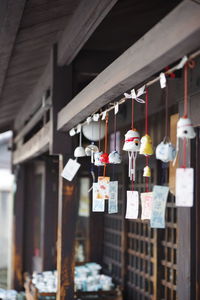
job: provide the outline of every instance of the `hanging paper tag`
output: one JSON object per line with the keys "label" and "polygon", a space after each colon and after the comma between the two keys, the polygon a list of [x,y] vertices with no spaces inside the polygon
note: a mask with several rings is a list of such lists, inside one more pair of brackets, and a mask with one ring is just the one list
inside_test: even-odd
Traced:
{"label": "hanging paper tag", "polygon": [[193,202],[194,178],[194,169],[192,168],[177,168],[176,171],[176,206],[185,207],[191,207],[193,206]]}
{"label": "hanging paper tag", "polygon": [[119,109],[119,103],[116,103],[115,106],[114,111],[115,115],[118,113]]}
{"label": "hanging paper tag", "polygon": [[188,57],[186,56],[184,56],[176,67],[177,71],[178,69],[182,69],[187,61],[188,59]]}
{"label": "hanging paper tag", "polygon": [[161,89],[165,88],[166,86],[166,77],[164,73],[162,73],[164,72],[160,73],[160,83]]}
{"label": "hanging paper tag", "polygon": [[137,90],[137,97],[138,97],[144,94],[145,92],[145,85],[143,86]]}
{"label": "hanging paper tag", "polygon": [[73,181],[72,180],[78,171],[81,165],[76,160],[70,159],[69,159],[63,170],[61,174],[61,176],[69,181]]}
{"label": "hanging paper tag", "polygon": [[102,114],[102,120],[105,120],[107,112],[107,110],[105,110]]}
{"label": "hanging paper tag", "polygon": [[105,208],[105,202],[104,198],[101,198],[100,195],[99,184],[97,183],[93,183],[93,193],[92,210],[94,212],[104,212]]}
{"label": "hanging paper tag", "polygon": [[76,133],[75,129],[73,127],[69,132],[70,137],[71,136],[74,136]]}
{"label": "hanging paper tag", "polygon": [[98,177],[99,190],[99,194],[100,196],[98,197],[105,199],[109,199],[109,189],[110,177],[105,177],[101,176],[103,177]]}
{"label": "hanging paper tag", "polygon": [[92,117],[90,115],[89,118],[88,116],[86,120],[87,124],[90,124],[92,120]]}
{"label": "hanging paper tag", "polygon": [[119,212],[118,211],[118,181],[112,181],[111,183],[110,181],[109,188],[109,194],[108,209],[108,213],[110,214]]}
{"label": "hanging paper tag", "polygon": [[141,219],[143,220],[147,219],[151,219],[152,208],[152,204],[153,194],[152,192],[149,192],[145,193],[141,193],[141,200],[142,212]]}
{"label": "hanging paper tag", "polygon": [[100,115],[101,114],[97,113],[93,115],[93,121],[97,122],[99,119]]}
{"label": "hanging paper tag", "polygon": [[139,204],[138,195],[138,191],[127,191],[127,201],[126,214],[125,218],[128,219],[137,219],[138,217],[138,208]]}
{"label": "hanging paper tag", "polygon": [[152,211],[150,224],[151,228],[165,228],[165,215],[166,203],[169,191],[169,187],[164,186],[160,186],[156,185],[153,189],[153,194]]}

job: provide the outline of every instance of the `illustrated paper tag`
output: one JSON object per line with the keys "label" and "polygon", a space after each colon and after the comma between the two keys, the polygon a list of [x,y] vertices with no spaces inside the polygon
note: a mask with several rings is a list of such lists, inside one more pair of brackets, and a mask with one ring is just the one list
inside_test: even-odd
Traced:
{"label": "illustrated paper tag", "polygon": [[160,85],[162,89],[166,87],[166,77],[164,73],[162,73],[164,72],[160,73]]}
{"label": "illustrated paper tag", "polygon": [[194,169],[192,168],[177,168],[176,171],[176,206],[185,207],[191,207],[193,206],[193,202],[194,178]]}
{"label": "illustrated paper tag", "polygon": [[110,214],[119,212],[118,211],[118,181],[112,181],[111,183],[110,181],[109,188],[109,192],[108,209],[108,213]]}
{"label": "illustrated paper tag", "polygon": [[74,177],[78,171],[81,165],[76,160],[70,159],[69,159],[63,170],[61,174],[61,176],[69,181],[72,181]]}
{"label": "illustrated paper tag", "polygon": [[152,204],[153,194],[152,192],[149,192],[145,193],[141,193],[141,200],[142,212],[141,219],[143,220],[147,219],[151,219],[152,209]]}
{"label": "illustrated paper tag", "polygon": [[153,194],[152,209],[151,220],[150,222],[151,228],[165,228],[165,215],[166,203],[169,191],[169,187],[164,186],[160,186],[156,185],[153,189]]}
{"label": "illustrated paper tag", "polygon": [[101,176],[103,177],[98,177],[99,191],[99,198],[104,199],[109,199],[109,189],[110,177],[105,177]]}
{"label": "illustrated paper tag", "polygon": [[99,197],[99,184],[97,183],[93,183],[93,192],[92,211],[95,212],[104,212],[105,208],[105,201],[104,199]]}
{"label": "illustrated paper tag", "polygon": [[138,217],[138,208],[139,206],[138,191],[127,191],[127,201],[126,214],[125,218],[128,219],[137,219]]}

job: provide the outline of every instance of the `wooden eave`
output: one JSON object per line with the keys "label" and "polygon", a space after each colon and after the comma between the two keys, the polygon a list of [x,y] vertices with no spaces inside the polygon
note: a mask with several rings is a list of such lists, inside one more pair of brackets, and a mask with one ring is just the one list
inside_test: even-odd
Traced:
{"label": "wooden eave", "polygon": [[63,131],[68,130],[82,121],[89,115],[93,113],[114,99],[121,95],[126,91],[136,86],[164,68],[200,46],[200,5],[192,1],[184,0],[171,12],[147,33],[137,42],[126,51],[100,74],[69,103],[58,113],[58,124],[57,129]]}

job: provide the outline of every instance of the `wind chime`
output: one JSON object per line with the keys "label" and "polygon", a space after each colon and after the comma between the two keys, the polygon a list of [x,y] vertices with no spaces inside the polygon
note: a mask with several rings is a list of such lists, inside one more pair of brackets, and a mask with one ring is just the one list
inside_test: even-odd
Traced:
{"label": "wind chime", "polygon": [[146,159],[146,165],[144,168],[143,177],[146,177],[146,192],[148,192],[148,178],[151,177],[151,170],[149,166],[149,156],[153,154],[152,140],[149,134],[148,117],[149,93],[147,88],[146,88],[145,107],[145,134],[142,138],[141,141],[140,154],[145,155]]}
{"label": "wind chime", "polygon": [[177,143],[176,147],[177,153],[178,156],[179,148],[179,139],[183,141],[183,152],[182,159],[183,157],[182,166],[184,168],[188,167],[187,166],[187,147],[188,141],[195,138],[196,136],[191,120],[188,117],[188,67],[192,68],[194,67],[194,63],[195,62],[191,61],[190,62],[185,64],[184,69],[184,113],[177,123]]}
{"label": "wind chime", "polygon": [[170,140],[169,133],[169,124],[168,119],[169,121],[168,104],[168,87],[167,82],[166,80],[165,93],[165,136],[162,142],[157,146],[156,151],[156,158],[160,160],[165,163],[167,163],[174,160],[176,156],[176,150],[174,146],[172,144]]}
{"label": "wind chime", "polygon": [[79,125],[77,131],[79,131],[79,146],[75,148],[77,149],[74,150],[74,156],[77,158],[86,156],[85,150],[83,146],[82,145],[82,127],[83,126]]}
{"label": "wind chime", "polygon": [[137,155],[140,149],[140,136],[138,132],[134,127],[134,99],[132,96],[132,126],[130,130],[125,134],[125,140],[123,148],[123,150],[128,152],[129,162],[129,164],[128,175],[133,184],[134,180],[135,182],[136,174],[136,161]]}

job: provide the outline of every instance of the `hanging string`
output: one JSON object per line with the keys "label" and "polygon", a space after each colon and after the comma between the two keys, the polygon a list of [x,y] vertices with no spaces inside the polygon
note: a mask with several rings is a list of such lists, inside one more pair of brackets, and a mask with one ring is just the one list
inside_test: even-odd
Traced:
{"label": "hanging string", "polygon": [[165,137],[169,137],[169,120],[168,122],[169,113],[168,106],[169,108],[168,101],[168,85],[166,81],[165,96]]}
{"label": "hanging string", "polygon": [[[114,110],[114,151],[116,151],[116,115]],[[113,172],[112,173],[113,181],[115,178],[115,164],[113,164],[112,169]]]}
{"label": "hanging string", "polygon": [[[145,131],[146,135],[147,135],[149,131],[148,116],[149,112],[148,111],[149,93],[148,88],[146,88],[145,104]],[[149,177],[145,177],[145,183],[146,187],[145,188],[147,193],[149,190]],[[149,163],[149,157],[147,154],[146,159],[146,167],[148,167]]]}
{"label": "hanging string", "polygon": [[145,133],[148,134],[148,96],[149,98],[148,92],[148,88],[146,88],[146,92],[145,103]]}
{"label": "hanging string", "polygon": [[[187,118],[188,114],[188,63],[186,63],[184,67],[184,116],[182,117]],[[183,168],[186,168],[187,152],[187,143],[186,138],[184,138],[183,143]]]}
{"label": "hanging string", "polygon": [[101,144],[101,120],[99,120],[99,139],[98,146],[100,152]]}
{"label": "hanging string", "polygon": [[[104,153],[107,153],[108,143],[108,114],[106,115],[106,119],[105,134],[105,146]],[[104,170],[103,175],[105,178],[106,174],[106,162],[104,165]]]}
{"label": "hanging string", "polygon": [[134,128],[134,100],[132,97],[132,131]]}
{"label": "hanging string", "polygon": [[187,118],[188,114],[188,64],[186,63],[184,67],[184,118]]}

